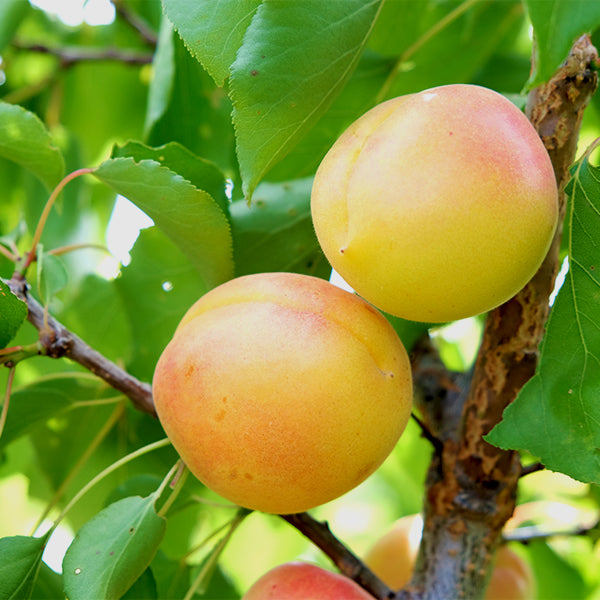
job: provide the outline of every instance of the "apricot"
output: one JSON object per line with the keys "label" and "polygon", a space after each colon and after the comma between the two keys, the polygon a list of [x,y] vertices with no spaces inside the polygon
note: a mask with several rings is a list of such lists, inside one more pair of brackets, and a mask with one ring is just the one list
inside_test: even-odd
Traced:
{"label": "apricot", "polygon": [[342,575],[328,571],[316,565],[299,561],[295,561],[277,566],[266,573],[255,582],[243,595],[242,600],[373,600],[373,597],[351,579]]}
{"label": "apricot", "polygon": [[292,273],[266,273],[236,278],[206,293],[186,313],[158,362],[152,383],[156,412],[168,437],[192,473],[212,491],[241,506],[271,513],[291,513],[304,511],[341,496],[370,476],[390,453],[405,428],[412,406],[412,382],[407,352],[386,318],[363,299],[319,278]]}
{"label": "apricot", "polygon": [[[364,562],[374,573],[392,589],[397,590],[405,586],[411,579],[417,556],[422,530],[422,519],[420,515],[408,515],[397,520],[388,531],[375,541],[365,554]],[[535,596],[536,583],[532,569],[519,554],[506,545],[503,545],[497,550],[484,600],[532,600]]]}
{"label": "apricot", "polygon": [[416,321],[443,322],[472,316],[492,309],[515,295],[533,276],[546,255],[558,221],[557,188],[550,159],[538,135],[524,114],[505,97],[487,88],[463,83],[432,88],[421,92],[388,100],[368,111],[343,133],[321,162],[314,179],[311,203],[313,222],[320,243],[333,268],[365,299],[393,315]]}

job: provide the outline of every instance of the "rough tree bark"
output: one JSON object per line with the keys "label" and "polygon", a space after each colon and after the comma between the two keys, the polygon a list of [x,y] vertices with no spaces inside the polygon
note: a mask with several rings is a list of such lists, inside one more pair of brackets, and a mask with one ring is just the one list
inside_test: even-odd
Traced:
{"label": "rough tree bark", "polygon": [[423,539],[413,580],[396,598],[404,600],[444,600],[459,598],[477,599],[483,597],[491,559],[501,539],[502,527],[513,512],[518,480],[521,474],[519,455],[515,452],[499,450],[482,439],[501,419],[503,411],[535,371],[540,343],[549,311],[549,300],[559,265],[559,251],[566,200],[564,187],[568,179],[568,170],[574,159],[583,112],[597,85],[597,75],[594,69],[598,55],[587,35],[577,41],[565,63],[548,83],[532,91],[528,96],[527,115],[540,135],[551,157],[559,189],[561,222],[544,263],[529,284],[512,299],[489,314],[486,321],[481,347],[469,382],[462,376],[445,372],[427,344],[415,357],[416,384],[421,391],[419,405],[426,425],[441,443],[433,458],[427,477]]}

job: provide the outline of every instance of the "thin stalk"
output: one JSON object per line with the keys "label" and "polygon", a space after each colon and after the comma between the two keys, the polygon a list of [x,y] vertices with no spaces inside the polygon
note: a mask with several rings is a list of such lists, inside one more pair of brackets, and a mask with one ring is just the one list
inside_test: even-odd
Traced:
{"label": "thin stalk", "polygon": [[0,414],[0,436],[1,438],[6,421],[9,403],[15,372],[15,366],[10,368],[8,378],[6,389]]}
{"label": "thin stalk", "polygon": [[64,177],[54,189],[51,194],[45,206],[34,233],[31,249],[28,254],[24,264],[18,271],[23,275],[35,258],[38,245],[51,210],[59,195],[67,184],[74,179],[85,174],[90,174],[94,170],[90,168],[81,168],[76,170]]}
{"label": "thin stalk", "polygon": [[0,254],[7,258],[10,261],[14,263],[17,262],[18,259],[16,255],[12,253],[9,249],[5,248],[1,243],[0,245]]}
{"label": "thin stalk", "polygon": [[391,86],[405,63],[422,47],[444,29],[457,19],[480,0],[466,0],[447,14],[428,30],[408,48],[402,53],[391,72],[386,79],[376,98],[376,104],[381,103],[385,98]]}
{"label": "thin stalk", "polygon": [[40,517],[33,530],[36,531],[59,501],[68,487],[93,453],[103,441],[122,415],[125,408],[125,402],[121,402],[113,411],[102,427],[95,436],[89,445],[72,468],[67,476],[56,491]]}
{"label": "thin stalk", "polygon": [[158,513],[158,516],[164,517],[174,502],[181,491],[189,474],[189,471],[181,459],[175,466],[177,470],[174,475],[176,482],[170,495]]}
{"label": "thin stalk", "polygon": [[247,509],[240,508],[230,525],[229,529],[225,535],[217,544],[198,574],[185,596],[183,600],[191,600],[197,591],[203,592],[202,586],[205,585],[217,564],[220,557],[227,544],[235,531],[244,519],[251,512]]}
{"label": "thin stalk", "polygon": [[152,451],[169,445],[171,441],[167,438],[149,444],[129,454],[110,465],[102,471],[86,484],[71,500],[65,507],[54,522],[50,531],[54,531],[58,525],[64,518],[71,508],[94,486],[103,479],[122,466],[138,457],[148,453]]}
{"label": "thin stalk", "polygon": [[77,243],[53,249],[46,252],[46,253],[51,255],[58,256],[66,254],[70,252],[82,249],[94,249],[102,251],[110,254],[110,250],[106,246],[101,244],[87,243]]}

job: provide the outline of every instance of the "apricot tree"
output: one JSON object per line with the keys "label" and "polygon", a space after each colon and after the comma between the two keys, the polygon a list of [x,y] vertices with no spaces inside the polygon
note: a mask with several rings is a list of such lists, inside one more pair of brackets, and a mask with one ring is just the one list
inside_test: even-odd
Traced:
{"label": "apricot tree", "polygon": [[[599,596],[600,302],[600,172],[594,161],[600,130],[597,83],[600,4],[586,0],[300,0],[113,0],[58,15],[62,3],[0,1],[0,321],[0,599],[218,599],[261,598],[273,580],[296,596],[331,587],[382,600],[482,598],[498,567],[521,588],[547,599],[590,599]],[[417,553],[395,570],[410,577],[398,591],[368,568],[368,549],[400,518],[421,513]],[[433,90],[460,90],[427,114],[411,112],[373,124],[370,110],[407,109]],[[333,239],[348,223],[370,233],[350,250]],[[429,276],[424,252],[433,248],[444,269]],[[505,113],[517,132],[507,138],[494,126]],[[461,92],[476,87],[483,95],[478,111]],[[441,205],[440,181],[455,190]],[[359,143],[345,156],[348,131]],[[411,280],[414,294],[394,289]],[[354,285],[360,297],[333,285]],[[499,211],[484,213],[488,196]]]}

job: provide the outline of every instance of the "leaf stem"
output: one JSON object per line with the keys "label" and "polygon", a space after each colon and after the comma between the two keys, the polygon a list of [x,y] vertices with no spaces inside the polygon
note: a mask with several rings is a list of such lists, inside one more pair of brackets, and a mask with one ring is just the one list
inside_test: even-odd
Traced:
{"label": "leaf stem", "polygon": [[51,255],[58,256],[66,254],[70,252],[82,249],[94,249],[102,251],[110,254],[109,250],[106,246],[101,244],[87,243],[76,243],[65,246],[49,250],[45,253]]}
{"label": "leaf stem", "polygon": [[7,248],[5,248],[0,242],[0,255],[4,256],[6,258],[10,261],[14,263],[16,263],[18,259],[18,257],[14,254]]}
{"label": "leaf stem", "polygon": [[227,532],[224,536],[217,544],[198,574],[196,578],[188,590],[183,600],[191,600],[197,591],[204,591],[203,587],[207,582],[212,574],[223,551],[237,528],[245,518],[251,511],[244,508],[240,508],[231,523]]}
{"label": "leaf stem", "polygon": [[394,81],[397,77],[403,66],[409,59],[429,41],[463,14],[480,0],[465,0],[464,2],[448,13],[428,30],[401,54],[394,67],[386,79],[376,98],[375,104],[381,103],[386,97]]}
{"label": "leaf stem", "polygon": [[14,380],[15,371],[16,367],[14,366],[10,368],[8,378],[6,389],[0,413],[0,437],[1,437],[5,425],[12,388]]}
{"label": "leaf stem", "polygon": [[79,491],[64,508],[52,525],[51,531],[54,531],[58,525],[73,506],[93,487],[100,481],[113,472],[125,464],[138,457],[160,448],[168,446],[171,442],[167,437],[158,441],[149,444],[129,454],[110,465],[98,474],[83,487]]}
{"label": "leaf stem", "polygon": [[175,481],[175,484],[171,493],[166,501],[158,513],[158,516],[164,517],[172,505],[183,488],[189,474],[189,471],[183,461],[179,460],[174,467],[175,471],[173,475],[169,477],[168,481],[173,477]]}
{"label": "leaf stem", "polygon": [[49,215],[52,208],[59,195],[67,184],[74,179],[85,174],[89,174],[93,172],[93,168],[82,168],[72,172],[63,178],[53,190],[43,210],[34,233],[31,249],[27,255],[24,263],[17,271],[24,275],[26,271],[35,258],[38,245]]}

